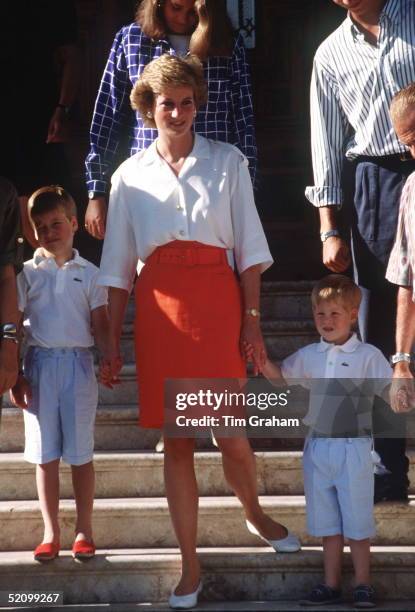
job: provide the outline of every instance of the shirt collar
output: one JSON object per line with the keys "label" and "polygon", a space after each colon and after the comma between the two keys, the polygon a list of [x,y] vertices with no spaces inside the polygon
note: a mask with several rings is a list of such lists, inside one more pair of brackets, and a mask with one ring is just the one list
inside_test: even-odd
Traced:
{"label": "shirt collar", "polygon": [[[208,159],[210,155],[209,141],[205,138],[195,133],[194,136],[194,144],[191,152],[189,153],[188,158],[203,159]],[[162,160],[157,151],[157,139],[146,149],[139,163],[146,165],[146,166],[154,164],[161,164]]]}
{"label": "shirt collar", "polygon": [[350,353],[354,352],[359,345],[360,341],[357,337],[356,333],[353,333],[352,335],[343,345],[335,345],[327,342],[321,337],[320,342],[317,347],[318,352],[325,352],[332,348],[336,346],[343,352]]}
{"label": "shirt collar", "polygon": [[[46,257],[42,248],[39,248],[35,250],[33,258],[33,263],[34,269],[44,263],[49,263],[57,267],[55,261],[53,257]],[[80,256],[77,249],[73,249],[73,258],[65,263],[63,267],[67,267],[75,265],[81,267],[86,267],[87,263],[85,259]]]}

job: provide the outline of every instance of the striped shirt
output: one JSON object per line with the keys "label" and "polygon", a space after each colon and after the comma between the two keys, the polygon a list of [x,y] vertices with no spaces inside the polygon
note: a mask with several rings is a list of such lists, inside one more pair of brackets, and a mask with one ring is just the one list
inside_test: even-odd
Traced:
{"label": "striped shirt", "polygon": [[354,24],[349,15],[344,21],[320,46],[315,54],[311,86],[311,122],[312,154],[315,185],[306,189],[306,197],[314,206],[342,205],[341,172],[344,155],[351,160],[363,155],[373,157],[397,154],[405,151],[405,147],[399,143],[389,118],[389,105],[394,94],[415,80],[415,0],[388,0],[381,13],[379,23],[380,28],[377,46],[366,42],[364,36]]}
{"label": "striped shirt", "polygon": [[[127,145],[130,155],[147,148],[157,138],[157,130],[145,127],[140,116],[131,109],[129,97],[132,88],[147,64],[164,53],[177,54],[168,40],[154,40],[147,37],[137,24],[133,23],[121,29],[116,36],[104,72],[95,105],[90,132],[90,150],[86,160],[87,190],[105,194],[112,172],[123,157],[122,151],[123,139],[128,139]],[[234,144],[248,157],[251,176],[254,182],[257,157],[249,66],[247,61],[242,38],[237,36],[232,57],[217,56],[208,58],[204,65],[205,78],[208,84],[208,102],[198,113],[195,122],[195,131],[204,137]]]}
{"label": "striped shirt", "polygon": [[413,286],[413,300],[415,301],[414,273],[415,269],[415,171],[408,178],[404,186],[401,197],[398,226],[395,242],[391,254],[386,274],[386,278],[392,283],[403,286]]}

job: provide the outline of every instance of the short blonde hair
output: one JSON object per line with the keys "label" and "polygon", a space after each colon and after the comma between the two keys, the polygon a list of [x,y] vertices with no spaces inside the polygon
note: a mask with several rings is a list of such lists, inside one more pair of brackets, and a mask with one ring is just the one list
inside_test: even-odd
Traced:
{"label": "short blonde hair", "polygon": [[402,89],[393,97],[390,107],[390,114],[392,121],[394,125],[402,119],[404,115],[406,115],[411,106],[415,111],[415,82]]}
{"label": "short blonde hair", "polygon": [[69,220],[73,217],[77,217],[77,210],[75,202],[70,194],[62,187],[58,185],[51,185],[40,188],[33,193],[28,200],[28,213],[30,222],[34,227],[34,217],[38,217],[44,214],[57,209],[62,209]]}
{"label": "short blonde hair", "polygon": [[352,279],[344,275],[338,274],[330,274],[319,280],[313,288],[311,298],[313,309],[318,306],[321,302],[330,301],[340,301],[346,308],[359,308],[361,301],[361,290]]}
{"label": "short blonde hair", "polygon": [[187,86],[192,88],[197,111],[207,100],[207,86],[204,77],[202,65],[198,58],[192,55],[182,58],[168,54],[165,54],[150,62],[144,69],[140,77],[135,84],[130,95],[131,107],[140,114],[146,127],[156,128],[152,112],[154,107],[155,97],[168,88]]}

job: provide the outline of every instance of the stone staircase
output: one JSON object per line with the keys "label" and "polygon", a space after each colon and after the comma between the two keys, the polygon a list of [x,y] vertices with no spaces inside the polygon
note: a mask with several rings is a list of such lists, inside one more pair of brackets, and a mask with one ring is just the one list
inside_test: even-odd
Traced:
{"label": "stone staircase", "polygon": [[[0,591],[46,590],[63,591],[65,604],[75,610],[130,610],[133,603],[140,602],[151,609],[166,609],[166,600],[180,573],[180,559],[169,517],[163,482],[163,455],[153,452],[159,436],[156,432],[140,430],[136,425],[137,415],[132,346],[132,326],[133,308],[130,304],[122,343],[126,360],[122,374],[123,384],[112,392],[101,388],[96,428],[96,500],[94,510],[94,532],[99,554],[87,563],[76,563],[70,556],[75,514],[68,466],[61,467],[61,517],[63,554],[53,563],[41,565],[32,560],[32,550],[42,537],[42,523],[36,500],[34,468],[22,460],[23,428],[21,411],[11,408],[3,409],[0,446]],[[322,552],[318,542],[306,534],[300,451],[261,446],[261,441],[255,440],[261,502],[266,511],[300,536],[304,547],[300,553],[289,555],[276,554],[246,530],[241,507],[224,480],[220,457],[210,440],[199,440],[196,461],[200,498],[198,544],[203,568],[204,587],[200,605],[201,609],[230,610],[297,610],[296,600],[322,577]],[[415,587],[413,581],[415,566],[415,501],[415,497],[407,504],[383,504],[376,507],[377,533],[373,550],[373,581],[381,600],[387,600],[387,609],[415,610]],[[315,338],[309,303],[310,282],[284,283],[264,283],[262,305],[264,334],[271,357],[278,359]],[[350,585],[350,553],[345,553],[345,593]],[[415,451],[410,451],[411,474],[415,474]],[[334,609],[351,609],[346,605]]]}

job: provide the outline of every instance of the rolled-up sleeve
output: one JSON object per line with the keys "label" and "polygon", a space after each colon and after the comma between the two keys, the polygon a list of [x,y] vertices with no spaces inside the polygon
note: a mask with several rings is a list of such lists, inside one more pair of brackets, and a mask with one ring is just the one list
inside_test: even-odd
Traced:
{"label": "rolled-up sleeve", "polygon": [[138,253],[135,235],[128,208],[128,203],[125,184],[117,172],[113,177],[110,196],[106,231],[97,284],[102,286],[113,287],[126,290],[130,292],[132,288],[138,259]]}
{"label": "rolled-up sleeve", "polygon": [[343,197],[341,186],[341,174],[345,143],[348,131],[348,121],[341,107],[337,83],[330,71],[315,57],[311,82],[310,99],[312,159],[315,185],[307,187],[305,194],[308,200],[316,207],[335,205],[342,205]]}
{"label": "rolled-up sleeve", "polygon": [[[414,182],[415,184],[415,172],[407,181],[402,192],[397,232],[394,245],[390,257],[385,278],[390,282],[402,286],[413,286],[413,269],[412,265],[414,253],[413,252],[413,241],[410,234],[414,229],[410,222],[410,216],[411,196],[414,201],[415,195]],[[411,204],[415,207],[415,201]]]}
{"label": "rolled-up sleeve", "polygon": [[237,268],[240,274],[251,266],[260,264],[262,273],[271,266],[273,261],[259,216],[255,204],[251,179],[248,167],[248,159],[238,151],[235,156],[236,164],[233,186],[231,193],[231,212],[234,237],[234,251]]}

